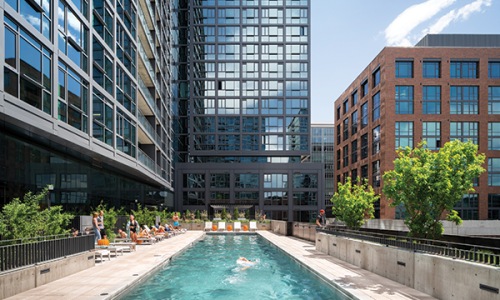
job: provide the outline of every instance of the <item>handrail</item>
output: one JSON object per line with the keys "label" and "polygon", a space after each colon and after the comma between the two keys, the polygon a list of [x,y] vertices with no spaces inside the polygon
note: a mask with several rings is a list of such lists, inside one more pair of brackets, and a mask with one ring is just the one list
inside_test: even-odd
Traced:
{"label": "handrail", "polygon": [[335,227],[329,227],[325,229],[317,229],[317,232],[321,232],[338,236],[357,239],[394,247],[406,249],[416,252],[426,253],[470,261],[489,265],[500,266],[500,248],[459,243],[444,241],[401,236],[376,233],[361,232],[352,230]]}

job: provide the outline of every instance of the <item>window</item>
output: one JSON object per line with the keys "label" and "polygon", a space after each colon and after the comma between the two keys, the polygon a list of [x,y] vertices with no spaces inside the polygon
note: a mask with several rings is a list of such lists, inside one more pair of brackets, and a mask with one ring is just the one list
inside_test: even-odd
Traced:
{"label": "window", "polygon": [[230,174],[226,173],[222,173],[218,174],[210,174],[210,187],[213,188],[229,188],[230,186]]}
{"label": "window", "polygon": [[121,67],[117,65],[116,72],[116,99],[118,103],[119,103],[129,111],[135,115],[136,111],[136,86],[133,82],[131,77]]}
{"label": "window", "polygon": [[367,126],[368,124],[368,102],[365,102],[361,107],[361,128],[363,128]]}
{"label": "window", "polygon": [[349,108],[349,102],[347,98],[343,103],[343,114],[346,114],[348,112]]}
{"label": "window", "polygon": [[422,113],[424,114],[441,114],[441,86],[423,86],[423,94]]}
{"label": "window", "polygon": [[488,185],[491,186],[500,186],[500,158],[488,158]]}
{"label": "window", "polygon": [[351,172],[351,180],[352,184],[357,184],[358,182],[358,169],[356,168],[357,169],[352,169]]}
{"label": "window", "polygon": [[500,194],[488,194],[488,219],[491,220],[500,220]]}
{"label": "window", "polygon": [[376,126],[372,131],[372,155],[376,154],[380,152],[380,126]]}
{"label": "window", "polygon": [[489,122],[488,125],[488,150],[500,150],[500,122]]}
{"label": "window", "polygon": [[103,45],[94,37],[93,42],[93,59],[94,63],[93,74],[93,79],[111,95],[113,95],[113,78],[114,80],[113,71],[113,59],[110,53],[106,51]]}
{"label": "window", "polygon": [[468,142],[466,141],[471,140],[474,144],[478,145],[478,122],[450,122],[450,141],[457,139],[463,142]]}
{"label": "window", "polygon": [[414,87],[412,86],[397,86],[396,85],[395,90],[396,113],[397,114],[413,114],[414,110],[414,90],[413,92]]}
{"label": "window", "polygon": [[136,157],[136,146],[137,142],[136,127],[136,123],[126,114],[120,109],[118,109],[116,115],[116,149],[132,157]]}
{"label": "window", "polygon": [[364,159],[368,157],[368,134],[364,134],[361,138],[361,159]]}
{"label": "window", "polygon": [[336,135],[337,137],[337,144],[339,145],[341,142],[341,125],[337,125]]}
{"label": "window", "polygon": [[94,5],[94,18],[92,18],[94,23],[93,29],[99,34],[104,41],[109,47],[113,48],[113,15],[111,7],[108,6],[108,1],[93,1]]}
{"label": "window", "polygon": [[[51,31],[52,25],[50,12],[53,11],[52,2],[44,0],[9,0],[4,2],[6,2],[26,20],[29,24],[33,26],[35,30],[43,34],[47,39],[52,40]],[[27,29],[29,33],[32,29]]]}
{"label": "window", "polygon": [[478,62],[474,61],[451,61],[450,64],[450,77],[453,78],[478,78]]}
{"label": "window", "polygon": [[339,105],[336,110],[336,119],[339,120],[341,115],[341,109]]}
{"label": "window", "polygon": [[500,61],[490,61],[488,64],[488,77],[491,79],[499,79],[500,77]]}
{"label": "window", "polygon": [[51,65],[52,53],[37,40],[20,27],[9,18],[5,16],[4,31],[5,64],[4,69],[4,87],[6,92],[48,114],[52,114],[52,70]]}
{"label": "window", "polygon": [[353,92],[351,96],[351,103],[352,105],[350,106],[354,107],[357,104],[358,100],[358,92],[357,90]]}
{"label": "window", "polygon": [[130,72],[133,77],[136,75],[136,49],[133,40],[124,26],[117,22],[117,26],[116,33],[117,31],[116,42],[116,56],[124,65],[126,70]]}
{"label": "window", "polygon": [[343,148],[343,167],[347,167],[349,164],[349,146],[347,145],[346,144]]}
{"label": "window", "polygon": [[341,150],[337,150],[336,160],[336,164],[337,170],[340,170],[341,168]]}
{"label": "window", "polygon": [[423,132],[422,135],[422,140],[426,140],[426,145],[425,147],[431,150],[436,150],[440,148],[441,146],[440,126],[440,122],[423,122],[422,124],[422,128]]}
{"label": "window", "polygon": [[381,172],[380,171],[380,161],[378,160],[372,163],[372,183],[373,187],[380,187]]}
{"label": "window", "polygon": [[351,163],[354,164],[358,159],[358,153],[357,155],[358,147],[358,142],[359,141],[355,140],[351,143]]}
{"label": "window", "polygon": [[361,87],[361,92],[362,92],[361,96],[362,98],[369,94],[368,85],[368,81],[366,80],[362,82]]}
{"label": "window", "polygon": [[457,211],[460,217],[465,220],[478,220],[478,194],[464,194],[460,202],[456,203],[453,209]]}
{"label": "window", "polygon": [[479,100],[478,88],[477,86],[450,86],[450,114],[478,114],[478,98]]}
{"label": "window", "polygon": [[395,77],[398,78],[413,78],[413,61],[396,61],[395,66]]}
{"label": "window", "polygon": [[422,73],[423,71],[422,77],[425,78],[439,78],[441,77],[440,66],[441,62],[439,61],[424,61],[422,67]]}
{"label": "window", "polygon": [[361,180],[363,183],[363,181],[368,179],[368,165],[364,165],[362,166],[361,167]]}
{"label": "window", "polygon": [[93,125],[92,134],[94,138],[99,140],[113,147],[113,125],[114,119],[113,106],[112,101],[107,98],[102,94],[95,89],[94,88],[93,95]]}
{"label": "window", "polygon": [[88,99],[88,83],[80,76],[66,65],[59,60],[59,90],[58,113],[58,119],[84,132],[88,132],[88,106],[89,108]]}
{"label": "window", "polygon": [[413,122],[396,122],[395,125],[395,147],[396,149],[409,147],[413,149]]}
{"label": "window", "polygon": [[488,114],[500,114],[500,86],[489,86],[488,89]]}
{"label": "window", "polygon": [[372,122],[374,122],[380,118],[380,92],[377,92],[372,98]]}
{"label": "window", "polygon": [[86,72],[88,72],[88,67],[87,63],[88,59],[88,36],[89,38],[88,29],[83,24],[83,23],[77,16],[63,1],[59,1],[59,21],[58,25],[59,41],[59,50],[63,53],[68,56],[68,58]]}
{"label": "window", "polygon": [[349,137],[349,118],[345,118],[347,119],[344,119],[343,124],[343,141],[347,140]]}
{"label": "window", "polygon": [[358,129],[358,111],[354,111],[351,116],[351,135],[353,135],[357,133]]}
{"label": "window", "polygon": [[380,83],[381,77],[380,68],[379,68],[374,71],[376,72],[373,72],[372,77],[373,87],[375,87],[379,85]]}

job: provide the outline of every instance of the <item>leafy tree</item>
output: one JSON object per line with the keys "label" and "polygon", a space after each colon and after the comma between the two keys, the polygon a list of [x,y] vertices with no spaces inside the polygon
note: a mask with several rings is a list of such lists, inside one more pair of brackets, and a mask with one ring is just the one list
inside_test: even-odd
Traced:
{"label": "leafy tree", "polygon": [[29,192],[24,195],[23,199],[15,198],[9,203],[5,205],[0,213],[0,235],[4,239],[23,239],[35,237],[69,233],[68,227],[74,215],[63,211],[61,206],[51,206],[50,208],[40,209],[40,204],[46,202],[48,189],[44,188],[40,193],[36,194]]}
{"label": "leafy tree", "polygon": [[195,218],[199,220],[201,219],[201,214],[199,210],[196,210],[195,213]]}
{"label": "leafy tree", "polygon": [[118,217],[118,211],[116,211],[114,207],[107,208],[109,207],[101,201],[97,208],[95,210],[98,212],[103,211],[104,213],[104,226],[106,235],[109,240],[114,240],[114,239],[116,235],[116,225]]}
{"label": "leafy tree", "polygon": [[[366,180],[361,184],[353,184],[350,177],[347,177],[345,182],[343,185],[340,181],[338,185],[338,190],[331,199],[332,204],[333,202],[332,212],[337,218],[345,223],[348,228],[359,229],[364,223],[365,218],[372,219],[374,211],[373,203],[379,199],[379,196],[375,194],[372,187],[367,184]],[[357,181],[360,181],[358,176]]]}
{"label": "leafy tree", "polygon": [[425,143],[421,143],[416,149],[405,148],[398,151],[398,157],[394,162],[394,169],[383,174],[384,185],[383,192],[387,197],[392,199],[391,205],[395,206],[402,205],[406,211],[405,223],[409,228],[411,236],[426,238],[439,238],[443,232],[443,226],[440,220],[444,213],[448,220],[452,221],[459,225],[461,220],[456,211],[453,211],[453,207],[465,194],[473,191],[473,180],[479,176],[484,170],[481,166],[484,162],[485,158],[484,154],[477,154],[478,147],[471,142],[463,142],[456,140],[446,143],[437,153],[424,148]]}
{"label": "leafy tree", "polygon": [[227,218],[227,212],[225,206],[222,210],[221,215],[221,219],[224,220]]}
{"label": "leafy tree", "polygon": [[141,226],[146,225],[150,226],[154,224],[155,223],[156,215],[158,215],[158,211],[156,209],[150,210],[146,207],[142,207],[140,203],[138,203],[137,208],[137,210],[132,210],[132,213],[137,221],[140,225]]}

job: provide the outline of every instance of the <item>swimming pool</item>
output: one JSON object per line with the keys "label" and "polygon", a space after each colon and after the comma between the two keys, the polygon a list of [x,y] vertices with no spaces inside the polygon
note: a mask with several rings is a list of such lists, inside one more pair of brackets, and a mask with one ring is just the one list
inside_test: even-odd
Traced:
{"label": "swimming pool", "polygon": [[[161,270],[120,299],[257,299],[351,299],[340,291],[335,289],[295,261],[273,245],[256,235],[207,235],[204,239],[198,242],[179,256],[175,258]],[[246,268],[235,261],[241,256],[257,262],[253,266]]]}

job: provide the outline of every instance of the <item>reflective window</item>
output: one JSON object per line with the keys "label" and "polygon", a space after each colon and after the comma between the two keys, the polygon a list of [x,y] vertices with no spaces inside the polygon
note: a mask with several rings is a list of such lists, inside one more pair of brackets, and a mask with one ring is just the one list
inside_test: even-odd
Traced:
{"label": "reflective window", "polygon": [[318,175],[316,174],[307,174],[301,173],[303,174],[293,174],[293,187],[296,188],[317,188],[318,186]]}
{"label": "reflective window", "polygon": [[361,159],[364,159],[368,157],[368,134],[363,134],[361,138]]}
{"label": "reflective window", "polygon": [[88,67],[87,63],[88,59],[88,29],[84,26],[82,22],[68,6],[64,1],[60,0],[59,5],[59,18],[58,23],[59,45],[59,50],[63,53],[68,56],[68,58],[86,72],[88,72]]}
{"label": "reflective window", "polygon": [[381,139],[380,132],[380,126],[376,126],[372,131],[372,155],[379,153],[381,148],[380,147],[380,137]]}
{"label": "reflective window", "polygon": [[423,71],[422,77],[425,78],[441,78],[440,69],[441,62],[439,61],[424,61],[422,65],[422,73]]}
{"label": "reflective window", "polygon": [[479,96],[479,90],[477,86],[450,86],[450,114],[478,114]]}
{"label": "reflective window", "polygon": [[119,17],[120,16],[125,28],[129,31],[132,36],[136,36],[136,12],[135,5],[132,4],[136,1],[134,0],[117,0],[116,5],[117,8],[116,11]]}
{"label": "reflective window", "polygon": [[264,174],[264,188],[287,188],[288,186],[288,174]]}
{"label": "reflective window", "polygon": [[488,219],[491,220],[500,220],[500,194],[488,194]]}
{"label": "reflective window", "polygon": [[440,122],[423,122],[422,125],[422,140],[426,140],[426,144],[425,147],[431,150],[438,150],[441,146],[441,137]]}
{"label": "reflective window", "polygon": [[129,111],[135,115],[136,111],[136,86],[133,82],[131,78],[121,67],[117,65],[116,72],[116,99],[118,103],[119,103]]}
{"label": "reflective window", "polygon": [[500,86],[489,86],[488,89],[488,114],[500,114]]}
{"label": "reflective window", "polygon": [[354,111],[351,116],[352,121],[351,124],[351,135],[354,135],[358,130],[358,124],[359,120],[358,119],[358,111]]}
{"label": "reflective window", "polygon": [[500,122],[489,122],[488,125],[488,150],[500,150]]}
{"label": "reflective window", "polygon": [[113,105],[112,101],[94,89],[93,94],[93,129],[92,134],[94,138],[99,140],[113,147],[113,128],[114,120]]}
{"label": "reflective window", "polygon": [[136,157],[136,150],[137,138],[136,131],[137,133],[136,124],[134,120],[126,114],[126,113],[120,109],[117,109],[116,118],[116,149],[132,157]]}
{"label": "reflective window", "polygon": [[500,158],[488,158],[488,186],[500,186]]}
{"label": "reflective window", "polygon": [[375,70],[372,75],[372,79],[373,87],[375,87],[379,85],[380,84],[381,76],[380,68],[379,68]]}
{"label": "reflective window", "polygon": [[52,80],[51,63],[52,55],[49,50],[9,18],[5,17],[4,29],[5,53],[4,80],[4,87],[6,92],[35,107],[51,115],[52,105],[52,95],[51,91]]}
{"label": "reflective window", "polygon": [[94,0],[93,3],[94,8],[93,21],[93,27],[95,31],[96,31],[109,47],[113,48],[113,37],[114,33],[113,26],[113,22],[114,22],[111,8],[108,4],[108,1],[104,0]]}
{"label": "reflective window", "polygon": [[236,173],[235,176],[235,188],[259,188],[259,174],[242,174]]}
{"label": "reflective window", "polygon": [[353,92],[351,96],[351,106],[353,107],[357,104],[358,100],[358,92],[357,90]]}
{"label": "reflective window", "polygon": [[[130,72],[132,76],[136,76],[136,48],[130,35],[120,23],[117,23],[116,52],[116,56],[124,65],[126,69]],[[152,78],[156,78],[152,66],[147,58],[144,62]],[[143,53],[140,54],[144,57],[146,55]]]}
{"label": "reflective window", "polygon": [[342,161],[343,161],[342,165],[343,167],[347,167],[349,164],[349,145],[345,145],[342,151],[343,157]]}
{"label": "reflective window", "polygon": [[239,8],[222,8],[217,10],[217,19],[218,17],[217,23],[220,24],[239,24],[240,22],[240,12]]}
{"label": "reflective window", "polygon": [[413,114],[414,110],[414,90],[413,92],[414,87],[412,86],[397,86],[396,85],[395,90],[396,113],[397,114]]}
{"label": "reflective window", "polygon": [[423,86],[422,91],[423,96],[422,100],[422,113],[425,114],[441,114],[441,86]]}
{"label": "reflective window", "polygon": [[413,61],[396,61],[395,66],[395,77],[398,78],[413,78]]}
{"label": "reflective window", "polygon": [[291,24],[307,24],[308,20],[308,10],[305,8],[287,8],[286,11],[286,23]]}
{"label": "reflective window", "polygon": [[306,99],[292,99],[288,98],[290,99],[286,99],[286,114],[289,115],[293,115],[297,114],[306,115],[308,114],[308,104]]}
{"label": "reflective window", "polygon": [[500,61],[495,61],[493,62],[489,62],[488,65],[488,78],[493,79],[499,79],[500,77]]}
{"label": "reflective window", "polygon": [[48,40],[52,40],[51,32],[52,24],[52,5],[50,0],[9,0],[5,2],[8,4],[22,16],[27,22],[33,26],[35,30],[43,34]]}
{"label": "reflective window", "polygon": [[457,211],[461,219],[466,220],[478,220],[478,194],[465,194],[459,202],[455,204],[456,205],[452,208]]}
{"label": "reflective window", "polygon": [[283,100],[281,99],[263,99],[261,100],[262,104],[262,108],[261,113],[264,114],[283,114]]}
{"label": "reflective window", "polygon": [[263,135],[262,138],[262,146],[265,148],[262,150],[269,151],[281,151],[285,149],[284,146],[284,136],[275,134],[274,135],[270,134],[272,135]]}
{"label": "reflective window", "polygon": [[395,125],[395,147],[396,149],[409,147],[413,149],[413,122],[396,122]]}
{"label": "reflective window", "polygon": [[94,62],[93,75],[93,79],[111,95],[113,95],[113,81],[114,77],[113,72],[113,59],[111,54],[105,50],[104,46],[95,38],[93,40],[93,58]]}
{"label": "reflective window", "polygon": [[378,160],[372,163],[372,186],[375,187],[380,187],[381,176],[380,165],[380,161]]}
{"label": "reflective window", "polygon": [[210,187],[213,188],[229,188],[230,186],[230,174],[228,173],[224,173],[216,174],[218,173],[213,173],[211,174],[210,175]]}
{"label": "reflective window", "polygon": [[251,114],[258,114],[259,110],[259,100],[257,99],[242,99],[242,112],[244,115]]}
{"label": "reflective window", "polygon": [[361,128],[363,128],[367,126],[368,124],[368,102],[365,102],[361,107]]}
{"label": "reflective window", "polygon": [[372,123],[380,118],[380,92],[377,92],[372,98]]}
{"label": "reflective window", "polygon": [[58,119],[84,132],[88,132],[88,88],[89,84],[80,76],[66,65],[60,61],[59,64],[59,90],[58,113]]}
{"label": "reflective window", "polygon": [[450,64],[450,77],[453,78],[478,78],[479,74],[478,73],[478,62],[474,61],[451,61]]}
{"label": "reflective window", "polygon": [[218,137],[218,145],[217,150],[224,151],[239,151],[240,149],[240,135],[232,134],[219,134]]}
{"label": "reflective window", "polygon": [[361,93],[362,91],[361,97],[366,97],[364,96],[368,95],[369,91],[368,82],[366,79],[361,85]]}
{"label": "reflective window", "polygon": [[478,146],[479,130],[479,126],[478,122],[450,122],[450,141],[457,139],[463,142],[471,141]]}
{"label": "reflective window", "polygon": [[358,148],[358,142],[359,141],[355,140],[351,143],[351,163],[353,164],[357,162],[358,158],[358,152],[357,154]]}

